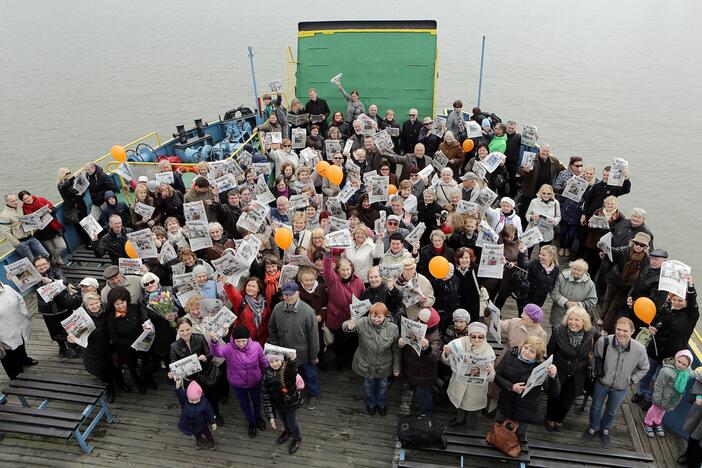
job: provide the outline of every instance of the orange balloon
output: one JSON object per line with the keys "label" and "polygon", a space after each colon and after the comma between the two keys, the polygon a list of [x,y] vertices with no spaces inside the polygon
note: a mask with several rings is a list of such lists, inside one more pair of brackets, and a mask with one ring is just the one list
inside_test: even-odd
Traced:
{"label": "orange balloon", "polygon": [[125,251],[129,258],[130,258],[134,259],[139,258],[136,250],[134,246],[130,240],[128,240],[125,245]]}
{"label": "orange balloon", "polygon": [[389,195],[393,195],[393,194],[397,193],[397,188],[395,185],[391,184],[389,184],[388,189],[388,193]]}
{"label": "orange balloon", "polygon": [[462,148],[465,153],[472,151],[475,145],[472,139],[467,139],[463,142],[462,147]]}
{"label": "orange balloon", "polygon": [[449,274],[450,270],[450,265],[447,259],[441,256],[435,256],[430,260],[429,265],[429,270],[432,275],[433,276],[438,279],[445,278]]}
{"label": "orange balloon", "polygon": [[656,314],[656,307],[653,301],[646,297],[640,297],[635,301],[633,306],[635,314],[639,319],[649,325],[650,325]]}
{"label": "orange balloon", "polygon": [[341,167],[334,165],[330,165],[330,167],[326,170],[324,175],[331,183],[336,185],[340,185],[343,179],[343,172]]}
{"label": "orange balloon", "polygon": [[331,164],[326,161],[320,161],[316,164],[315,168],[318,173],[322,176],[324,176],[326,171],[330,166],[330,165]]}
{"label": "orange balloon", "polygon": [[122,146],[118,145],[114,145],[111,149],[111,153],[114,159],[120,162],[126,162],[127,157],[126,156],[126,151]]}
{"label": "orange balloon", "polygon": [[285,227],[280,227],[282,228],[277,229],[275,233],[274,238],[276,245],[280,248],[284,250],[288,249],[292,244],[293,238],[293,234],[289,229]]}

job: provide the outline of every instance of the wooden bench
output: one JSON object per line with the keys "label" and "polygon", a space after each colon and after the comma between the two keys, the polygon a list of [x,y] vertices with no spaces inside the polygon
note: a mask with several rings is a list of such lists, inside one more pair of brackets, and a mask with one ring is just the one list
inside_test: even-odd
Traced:
{"label": "wooden bench", "polygon": [[[114,421],[105,398],[105,385],[94,379],[78,377],[74,378],[31,371],[21,374],[4,389],[0,399],[6,400],[8,396],[16,396],[22,406],[3,404],[0,408],[0,439],[7,433],[18,433],[66,439],[75,438],[83,451],[87,454],[91,453],[94,447],[86,442],[93,430],[103,417],[110,423]],[[46,408],[52,400],[78,404],[82,410],[65,410],[57,411]],[[43,401],[35,408],[30,406],[28,399],[35,399]],[[88,424],[85,429],[81,429],[84,424]],[[97,408],[97,413],[93,415]]]}
{"label": "wooden bench", "polygon": [[[419,451],[445,454],[457,457],[461,467],[464,467],[464,458],[469,457],[483,459],[492,463],[496,462],[516,465],[522,467],[529,465],[530,461],[530,451],[526,446],[522,446],[522,450],[519,456],[515,458],[508,457],[485,441],[485,434],[478,432],[456,432],[448,431],[445,432],[448,442],[446,449],[442,449],[431,447],[421,449]],[[404,468],[438,468],[442,466],[456,466],[454,465],[441,465],[407,460],[407,449],[400,449],[400,458],[398,466]]]}
{"label": "wooden bench", "polygon": [[576,466],[592,466],[634,468],[650,468],[656,466],[652,455],[646,453],[625,451],[612,448],[608,449],[562,444],[553,442],[537,441],[531,440],[529,444],[530,466],[548,468],[564,468]]}

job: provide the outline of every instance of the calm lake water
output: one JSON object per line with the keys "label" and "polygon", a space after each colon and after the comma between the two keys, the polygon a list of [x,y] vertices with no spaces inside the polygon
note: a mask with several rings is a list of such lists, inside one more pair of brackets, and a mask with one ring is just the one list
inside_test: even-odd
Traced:
{"label": "calm lake water", "polygon": [[569,2],[545,1],[459,2],[455,1],[349,2],[334,4],[305,1],[272,1],[263,8],[256,2],[211,1],[203,2],[167,1],[132,2],[64,0],[60,2],[1,0],[0,5],[0,151],[2,191],[26,189],[55,200],[56,169],[63,165],[74,168],[109,151],[111,144],[127,142],[153,130],[167,137],[179,123],[190,125],[194,118],[213,119],[239,104],[252,105],[253,97],[246,46],[253,46],[260,93],[268,81],[285,77],[287,45],[296,47],[297,21],[340,19],[437,19],[439,50],[438,108],[443,108],[459,97],[469,109],[476,100],[481,36],[488,35],[482,107],[510,120],[539,126],[541,143],[548,143],[564,162],[572,155],[581,155],[600,170],[616,156],[629,160],[633,192],[620,200],[626,213],[635,206],[645,208],[658,245],[697,270],[702,267],[702,254],[696,243],[701,225],[700,166],[694,159],[700,124],[698,109],[702,102],[702,63],[697,20],[702,13],[702,2],[651,0]]}

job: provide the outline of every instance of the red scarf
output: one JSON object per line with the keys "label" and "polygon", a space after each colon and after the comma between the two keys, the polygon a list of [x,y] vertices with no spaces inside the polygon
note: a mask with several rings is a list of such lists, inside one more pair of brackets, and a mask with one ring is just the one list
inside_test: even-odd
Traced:
{"label": "red scarf", "polygon": [[265,289],[265,297],[268,304],[272,304],[272,298],[278,291],[278,282],[281,272],[279,269],[274,275],[270,275],[270,274],[266,272],[264,277]]}

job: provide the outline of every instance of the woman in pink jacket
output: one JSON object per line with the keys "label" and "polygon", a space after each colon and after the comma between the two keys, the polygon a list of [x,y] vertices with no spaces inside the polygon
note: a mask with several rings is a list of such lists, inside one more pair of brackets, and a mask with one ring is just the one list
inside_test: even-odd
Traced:
{"label": "woman in pink jacket", "polygon": [[325,285],[329,292],[326,325],[334,333],[334,352],[338,370],[342,370],[344,367],[351,368],[354,353],[358,345],[358,340],[356,334],[345,334],[342,330],[341,326],[343,322],[350,319],[349,306],[352,302],[352,297],[360,298],[365,289],[363,280],[355,274],[353,264],[347,259],[341,256],[333,267],[331,252],[325,247],[326,251],[323,262],[323,272]]}
{"label": "woman in pink jacket", "polygon": [[220,357],[226,359],[227,377],[229,382],[238,399],[249,424],[249,436],[253,438],[257,436],[257,428],[265,431],[266,425],[261,416],[261,384],[264,370],[269,366],[261,346],[258,342],[251,339],[249,330],[246,326],[240,325],[233,330],[231,341],[227,344],[223,344],[214,334],[210,338],[210,350],[213,356]]}

